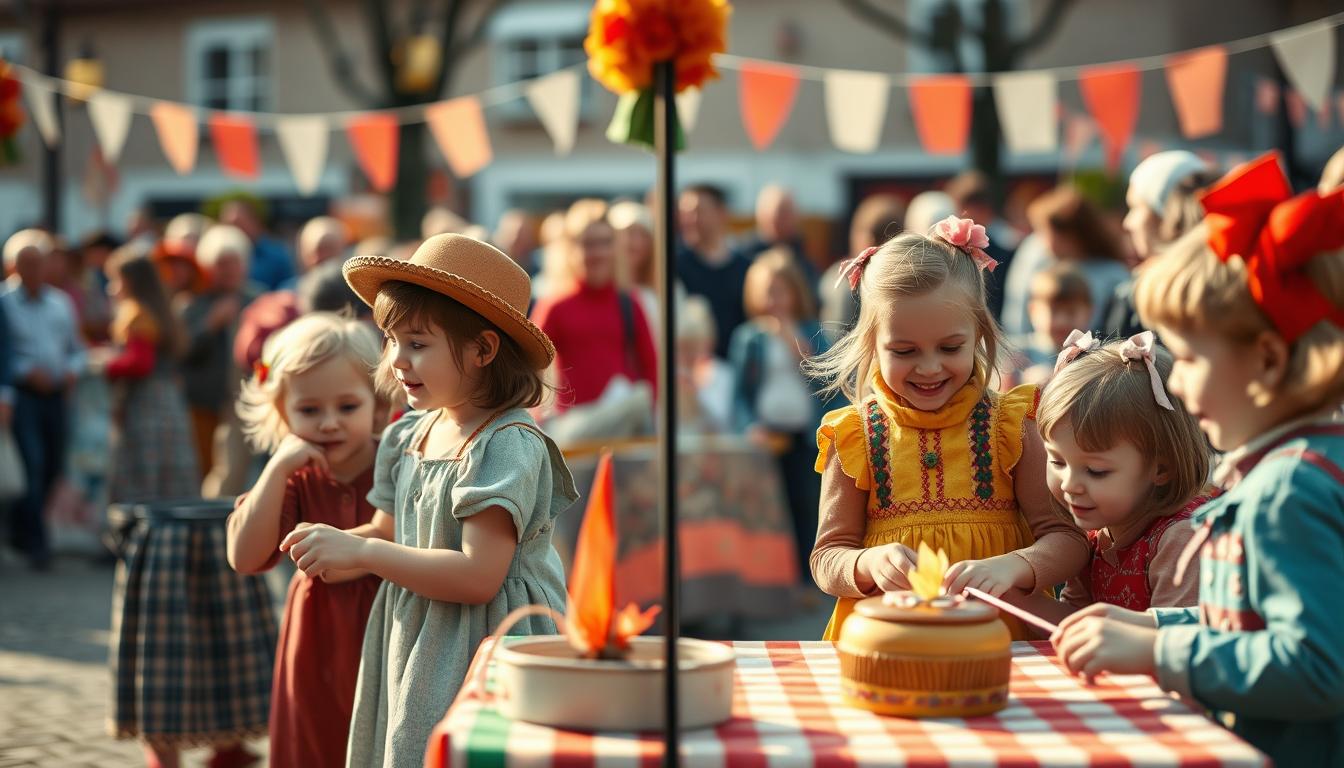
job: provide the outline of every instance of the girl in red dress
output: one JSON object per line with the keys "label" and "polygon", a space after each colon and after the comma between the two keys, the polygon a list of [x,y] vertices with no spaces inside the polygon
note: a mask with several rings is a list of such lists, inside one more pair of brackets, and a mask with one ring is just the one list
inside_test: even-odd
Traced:
{"label": "girl in red dress", "polygon": [[1103,346],[1090,335],[1073,330],[1059,356],[1051,382],[1042,393],[1037,420],[1047,454],[1047,482],[1057,508],[1086,532],[1093,551],[1090,563],[1066,584],[1058,602],[1040,596],[1023,599],[1036,611],[1054,621],[1098,601],[1141,612],[1153,607],[1183,607],[1198,603],[1198,572],[1191,568],[1178,583],[1174,578],[1181,553],[1195,531],[1190,517],[1205,501],[1210,462],[1209,450],[1195,418],[1163,386],[1172,364],[1166,351],[1157,349],[1151,330]]}
{"label": "girl in red dress", "polygon": [[[372,375],[380,355],[378,336],[368,325],[332,314],[316,312],[295,321],[268,339],[256,369],[243,388],[238,408],[245,432],[256,450],[273,454],[252,490],[240,498],[228,524],[228,562],[240,573],[256,573],[273,567],[281,557],[277,545],[290,531],[320,522],[344,529],[370,522],[374,509],[368,502],[377,447],[375,433],[385,420],[386,405],[377,394]],[[343,766],[366,622],[380,580],[358,571],[328,571],[310,576],[299,570],[290,581],[274,673],[270,719],[270,758],[273,768]]]}

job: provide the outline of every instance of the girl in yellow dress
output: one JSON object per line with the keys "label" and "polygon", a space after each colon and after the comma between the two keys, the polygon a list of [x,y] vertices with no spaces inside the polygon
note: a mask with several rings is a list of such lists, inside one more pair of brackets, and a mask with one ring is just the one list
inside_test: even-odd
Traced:
{"label": "girl in yellow dress", "polygon": [[[809,565],[820,589],[839,598],[824,639],[835,640],[856,599],[909,587],[907,577],[920,542],[945,550],[952,564],[943,586],[952,595],[971,585],[997,596],[1011,589],[1045,590],[1076,574],[1089,561],[1086,538],[1072,523],[1052,512],[1045,474],[1045,453],[1033,419],[1039,390],[1029,384],[1001,393],[988,387],[1002,334],[987,308],[982,270],[996,265],[982,250],[989,243],[982,226],[951,216],[936,225],[929,236],[906,232],[854,258],[842,273],[860,298],[858,325],[825,355],[808,362],[809,369],[829,382],[830,391],[843,393],[853,405],[828,413],[818,431],[817,471],[823,474],[819,530]],[[1006,618],[1016,640],[1025,637],[1021,626]]]}

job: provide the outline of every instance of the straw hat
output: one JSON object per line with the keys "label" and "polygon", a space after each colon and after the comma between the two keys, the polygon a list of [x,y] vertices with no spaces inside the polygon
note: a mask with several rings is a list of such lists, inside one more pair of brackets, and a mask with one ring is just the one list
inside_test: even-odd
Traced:
{"label": "straw hat", "polygon": [[458,301],[489,320],[520,345],[526,358],[535,369],[547,368],[554,358],[555,350],[551,340],[526,317],[531,291],[530,280],[526,272],[506,255],[488,244],[458,234],[440,234],[426,239],[407,262],[383,256],[356,256],[345,262],[343,269],[346,280],[360,298],[371,307],[383,283],[390,281],[400,281],[422,286]]}

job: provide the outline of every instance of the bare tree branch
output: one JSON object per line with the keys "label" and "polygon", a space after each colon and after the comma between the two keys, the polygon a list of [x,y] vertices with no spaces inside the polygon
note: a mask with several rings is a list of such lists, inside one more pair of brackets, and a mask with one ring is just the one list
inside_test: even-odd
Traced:
{"label": "bare tree branch", "polygon": [[1012,58],[1015,62],[1020,56],[1033,50],[1046,42],[1054,35],[1066,14],[1075,5],[1075,0],[1051,0],[1050,4],[1042,15],[1035,28],[1022,39],[1013,43],[1010,49]]}
{"label": "bare tree branch", "polygon": [[375,66],[383,82],[384,92],[390,95],[393,100],[400,100],[396,85],[396,78],[392,55],[394,42],[391,36],[387,15],[387,7],[379,0],[365,0],[364,13],[370,37],[372,54]]}
{"label": "bare tree branch", "polygon": [[884,32],[907,41],[927,48],[932,46],[932,40],[930,36],[909,26],[897,15],[879,7],[868,0],[841,0],[842,4],[846,6],[853,14],[881,28]]}
{"label": "bare tree branch", "polygon": [[440,32],[440,48],[442,59],[439,71],[431,93],[436,95],[441,94],[455,66],[457,55],[455,38],[459,18],[463,7],[467,0],[446,0]]}
{"label": "bare tree branch", "polygon": [[455,44],[452,53],[454,60],[459,59],[468,52],[484,42],[489,24],[493,16],[509,4],[512,0],[490,0],[477,18],[474,27],[464,35],[460,41]]}
{"label": "bare tree branch", "polygon": [[320,47],[326,52],[332,78],[341,89],[354,101],[368,107],[376,107],[385,106],[385,100],[362,83],[356,75],[349,54],[342,45],[330,16],[321,0],[306,0],[306,5],[314,31],[318,38]]}

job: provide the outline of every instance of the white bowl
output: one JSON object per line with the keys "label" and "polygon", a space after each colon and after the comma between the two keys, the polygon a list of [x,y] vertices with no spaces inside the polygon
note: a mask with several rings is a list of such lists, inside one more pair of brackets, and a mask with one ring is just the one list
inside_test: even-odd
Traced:
{"label": "white bowl", "polygon": [[[619,661],[579,659],[563,635],[530,637],[499,646],[495,654],[496,699],[500,712],[509,718],[565,729],[604,731],[662,731],[664,724],[664,639],[659,637],[633,637],[629,657]],[[685,638],[679,640],[679,722],[682,729],[705,728],[730,719],[735,655],[727,645]]]}

